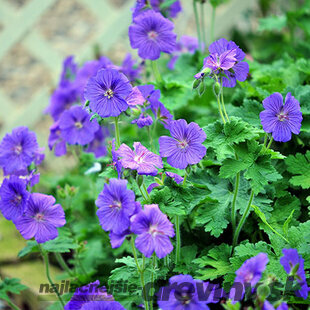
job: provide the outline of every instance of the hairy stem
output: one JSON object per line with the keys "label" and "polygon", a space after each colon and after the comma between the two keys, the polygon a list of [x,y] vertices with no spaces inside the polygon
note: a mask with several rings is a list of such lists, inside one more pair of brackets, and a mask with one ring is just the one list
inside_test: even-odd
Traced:
{"label": "hairy stem", "polygon": [[180,225],[180,218],[177,214],[175,217],[176,235],[176,257],[175,261],[176,265],[178,265],[180,261],[181,255],[181,242]]}
{"label": "hairy stem", "polygon": [[68,273],[69,276],[74,276],[74,275],[69,267],[63,258],[61,254],[62,253],[55,252],[54,255],[58,263],[62,268],[64,270]]}
{"label": "hairy stem", "polygon": [[200,25],[198,12],[197,5],[197,0],[193,0],[193,6],[195,19],[197,35],[199,44],[199,47],[202,48],[201,39]]}
{"label": "hairy stem", "polygon": [[218,95],[217,98],[219,112],[221,117],[224,124],[226,123],[226,121],[223,114],[220,101],[220,95]]}
{"label": "hairy stem", "polygon": [[5,299],[7,303],[12,309],[17,310],[21,310],[18,306],[13,303],[10,299]]}
{"label": "hairy stem", "polygon": [[114,118],[115,128],[115,133],[116,147],[116,151],[120,146],[120,138],[119,123],[119,116],[118,116]]}
{"label": "hairy stem", "polygon": [[38,245],[45,265],[46,276],[50,284],[57,296],[63,308],[64,308],[65,305],[63,300],[62,299],[60,294],[56,286],[53,282],[50,275],[49,264],[48,253],[42,249],[42,248],[39,243]]}
{"label": "hairy stem", "polygon": [[241,219],[234,234],[233,241],[233,251],[235,247],[238,241],[238,240],[240,233],[241,230],[245,222],[250,210],[252,203],[252,202],[254,198],[254,192],[252,189],[251,192],[248,204],[244,213],[243,214]]}
{"label": "hairy stem", "polygon": [[156,61],[151,61],[152,70],[157,83],[161,84],[163,81],[163,80],[160,73],[158,66]]}
{"label": "hairy stem", "polygon": [[221,84],[220,82],[221,86],[221,101],[223,110],[226,118],[228,122],[230,121],[228,115],[226,111],[225,103],[224,103],[223,88],[223,81],[221,78]]}
{"label": "hairy stem", "polygon": [[232,202],[231,215],[232,226],[233,232],[234,233],[236,229],[236,204],[238,193],[240,181],[240,172],[238,172],[236,176],[235,183],[234,194]]}

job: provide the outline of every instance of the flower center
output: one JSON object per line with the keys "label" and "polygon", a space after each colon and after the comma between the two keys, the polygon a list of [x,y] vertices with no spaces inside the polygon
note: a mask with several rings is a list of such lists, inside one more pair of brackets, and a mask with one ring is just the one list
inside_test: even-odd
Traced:
{"label": "flower center", "polygon": [[148,234],[149,233],[152,237],[156,237],[156,235],[161,234],[159,235],[164,235],[164,233],[162,231],[158,230],[158,229],[157,225],[151,225],[149,228]]}
{"label": "flower center", "polygon": [[158,37],[158,33],[154,31],[150,31],[149,33],[148,31],[148,38],[152,40],[154,40]]}
{"label": "flower center", "polygon": [[18,145],[14,147],[13,150],[17,155],[20,155],[22,152],[22,146],[20,145]]}
{"label": "flower center", "polygon": [[247,282],[248,283],[252,281],[250,280],[252,280],[254,276],[252,272],[251,274],[250,272],[246,274],[244,278],[245,282]]}
{"label": "flower center", "polygon": [[83,124],[80,122],[75,122],[75,126],[78,130],[79,129],[83,128]]}
{"label": "flower center", "polygon": [[22,196],[18,194],[16,195],[15,196],[12,200],[13,203],[17,205],[19,205],[21,203],[22,197]]}
{"label": "flower center", "polygon": [[181,149],[186,149],[188,146],[188,144],[186,140],[182,140],[184,141],[179,141],[178,143],[178,147]]}
{"label": "flower center", "polygon": [[34,218],[36,219],[34,220],[37,220],[39,222],[43,221],[44,217],[45,216],[41,213],[37,213]]}
{"label": "flower center", "polygon": [[278,114],[277,115],[277,116],[279,120],[279,121],[283,122],[284,121],[289,120],[289,118],[287,114],[282,111]]}
{"label": "flower center", "polygon": [[118,212],[122,207],[122,203],[119,201],[114,200],[113,202],[109,207],[117,210]]}
{"label": "flower center", "polygon": [[104,96],[108,97],[108,99],[112,98],[114,96],[114,92],[110,89],[108,89],[104,94]]}
{"label": "flower center", "polygon": [[139,164],[141,164],[143,161],[143,157],[144,159],[145,152],[141,153],[143,154],[137,155],[134,157],[134,161]]}

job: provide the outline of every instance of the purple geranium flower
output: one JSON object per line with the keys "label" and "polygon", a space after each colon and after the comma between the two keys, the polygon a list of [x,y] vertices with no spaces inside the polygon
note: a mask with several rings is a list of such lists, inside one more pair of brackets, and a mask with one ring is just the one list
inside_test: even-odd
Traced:
{"label": "purple geranium flower", "polygon": [[61,133],[62,138],[69,144],[74,144],[85,145],[89,143],[93,140],[95,136],[95,132],[99,129],[99,125],[95,118],[90,122],[90,116],[88,112],[84,110],[81,106],[72,106],[69,110],[64,112],[61,117],[59,121],[59,126]]}
{"label": "purple geranium flower", "polygon": [[89,79],[88,83],[85,89],[85,98],[90,101],[90,107],[93,112],[98,114],[102,117],[108,117],[112,116],[115,117],[119,115],[128,108],[128,103],[127,105],[126,99],[131,92],[132,91],[132,87],[129,82],[125,75],[121,73],[114,69],[104,69],[99,71],[98,71],[97,75]]}
{"label": "purple geranium flower", "polygon": [[[166,8],[165,9],[162,13],[166,16],[171,18],[175,18],[182,10],[182,8],[181,4],[179,0],[175,0],[170,6]],[[166,1],[164,0],[150,0],[150,3],[154,11],[160,12],[161,8],[160,6]]]}
{"label": "purple geranium flower", "polygon": [[94,301],[84,304],[82,310],[125,310],[125,309],[119,302],[113,301]]}
{"label": "purple geranium flower", "polygon": [[111,179],[110,180],[109,184],[105,184],[103,189],[95,203],[98,208],[97,215],[99,219],[100,223],[102,227],[105,231],[110,231],[116,234],[121,234],[129,228],[130,224],[130,218],[134,213],[136,209],[135,199],[135,195],[133,191],[127,189],[127,180]]}
{"label": "purple geranium flower", "polygon": [[[122,308],[117,308],[118,303],[114,302],[114,299],[112,295],[108,294],[105,286],[99,287],[100,283],[98,279],[96,281],[76,289],[76,290],[70,301],[65,305],[65,310],[69,310],[100,309],[100,304],[105,306],[110,305],[116,305],[115,309],[124,309]],[[109,308],[102,308],[111,310],[115,308]],[[94,302],[96,302],[95,307]]]}
{"label": "purple geranium flower", "polygon": [[173,224],[169,221],[166,215],[162,213],[156,204],[151,205],[144,205],[144,209],[132,218],[131,229],[132,232],[138,235],[135,241],[136,248],[146,256],[144,257],[151,257],[154,251],[158,257],[162,258],[169,254],[173,249],[173,247],[169,238],[170,237],[174,237],[175,233],[173,228]]}
{"label": "purple geranium flower", "polygon": [[133,120],[131,123],[134,124],[138,124],[136,125],[140,128],[142,128],[146,126],[151,126],[153,124],[153,120],[152,117],[147,114],[143,113],[141,113],[138,119]]}
{"label": "purple geranium flower", "polygon": [[63,63],[63,68],[60,79],[59,86],[62,87],[66,87],[72,83],[75,79],[78,69],[78,65],[76,64],[74,60],[74,56],[71,55],[66,58],[65,59]]}
{"label": "purple geranium flower", "polygon": [[206,152],[206,148],[201,143],[206,139],[206,135],[204,132],[196,123],[192,122],[189,124],[183,119],[178,120],[170,122],[170,131],[171,137],[163,136],[159,138],[160,154],[163,157],[167,157],[167,162],[173,167],[181,169],[185,169],[189,165],[197,164],[205,156]]}
{"label": "purple geranium flower", "polygon": [[17,176],[10,176],[10,179],[4,179],[2,184],[0,188],[0,209],[4,217],[8,220],[15,220],[24,213],[30,193],[26,189],[26,180],[21,179]]}
{"label": "purple geranium flower", "polygon": [[52,95],[50,99],[50,103],[48,107],[46,108],[45,112],[50,114],[54,120],[55,121],[57,121],[60,117],[64,111],[68,110],[74,103],[78,101],[78,96],[76,89],[74,85],[69,85],[65,87],[60,87],[55,90]]}
{"label": "purple geranium flower", "polygon": [[143,105],[146,100],[137,86],[136,86],[134,87],[133,87],[132,91],[126,99],[128,105],[132,108],[136,107],[138,105]]}
{"label": "purple geranium flower", "polygon": [[154,188],[161,186],[157,183],[151,183],[147,188],[147,192],[150,194]]}
{"label": "purple geranium flower", "polygon": [[29,196],[27,207],[24,214],[16,220],[15,219],[14,223],[21,234],[25,239],[30,239],[34,237],[38,243],[43,243],[49,240],[55,239],[58,235],[57,227],[65,226],[66,221],[64,212],[60,204],[54,205],[56,199],[52,196],[46,195],[38,193],[34,193]]}
{"label": "purple geranium flower", "polygon": [[121,66],[119,69],[119,71],[123,73],[128,78],[130,82],[133,82],[140,78],[142,67],[141,65],[137,65],[137,61],[134,59],[133,59],[132,55],[128,53],[125,57],[124,61],[123,61]]}
{"label": "purple geranium flower", "polygon": [[[111,232],[109,234],[111,246],[113,248],[119,248],[123,243],[127,236],[131,234],[132,233],[130,229],[128,229],[123,232],[119,234],[118,234]],[[133,214],[131,217],[138,213],[142,210],[141,203],[137,201],[135,203],[135,210]]]}
{"label": "purple geranium flower", "polygon": [[179,175],[175,173],[170,172],[166,172],[166,175],[171,178],[175,180],[174,181],[178,184],[182,183],[184,180],[184,178]]}
{"label": "purple geranium flower", "polygon": [[300,105],[298,101],[292,96],[290,92],[286,95],[285,102],[283,106],[283,98],[281,94],[276,92],[271,95],[263,100],[263,105],[265,110],[260,113],[260,117],[261,121],[264,131],[268,133],[272,133],[274,140],[280,142],[288,142],[291,138],[291,133],[299,134],[301,126],[302,119],[302,114],[300,110]]}
{"label": "purple geranium flower", "polygon": [[[236,85],[236,81],[245,81],[247,77],[249,70],[249,65],[244,61],[245,53],[237,46],[235,42],[231,41],[228,42],[226,39],[222,38],[212,43],[209,47],[210,56],[206,57],[204,61],[204,68],[210,68],[214,74],[219,74],[223,76],[223,87],[233,87]],[[194,78],[200,78],[204,76],[204,74],[198,73]]]}
{"label": "purple geranium flower", "polygon": [[167,65],[167,66],[170,70],[174,70],[175,64],[178,59],[183,53],[187,53],[194,54],[195,52],[199,47],[199,42],[197,38],[189,36],[183,35],[177,44],[176,49],[173,53],[173,56]]}
{"label": "purple geranium flower", "polygon": [[13,129],[11,134],[6,134],[2,140],[0,144],[0,165],[4,170],[6,174],[12,174],[25,169],[34,161],[36,154],[39,148],[37,142],[35,133],[30,131],[27,127],[18,127]]}
{"label": "purple geranium flower", "polygon": [[83,66],[79,69],[76,76],[75,85],[81,100],[85,100],[84,96],[84,92],[85,86],[86,86],[88,81],[91,77],[95,76],[100,69],[114,68],[115,67],[108,57],[102,56],[101,58],[97,60],[93,60],[85,62]]}
{"label": "purple geranium flower", "polygon": [[99,127],[97,131],[96,131],[94,135],[94,139],[93,139],[85,150],[85,152],[90,153],[94,153],[95,157],[98,158],[102,157],[106,155],[107,155],[107,149],[105,143],[105,138],[109,135],[109,131],[107,128]]}
{"label": "purple geranium flower", "polygon": [[59,123],[57,120],[50,128],[50,134],[48,140],[48,145],[50,150],[52,150],[54,147],[54,152],[55,156],[61,156],[65,155],[67,151],[66,147],[66,143],[64,139],[63,139],[61,135],[61,131],[59,127]]}
{"label": "purple geranium flower", "polygon": [[[163,310],[173,310],[177,309],[182,310],[198,310],[203,309],[208,310],[209,308],[206,304],[211,302],[214,294],[214,287],[215,286],[211,285],[212,289],[210,292],[209,283],[194,279],[191,277],[193,276],[180,274],[172,277],[169,280],[169,286],[161,288],[158,294],[159,296],[158,306]],[[207,296],[208,294],[207,300],[202,300],[198,293],[198,286]]]}
{"label": "purple geranium flower", "polygon": [[163,124],[166,129],[169,129],[170,125],[171,120],[172,122],[173,116],[168,110],[161,102],[157,101],[158,102],[155,101],[151,102],[151,109],[156,119],[157,119]]}
{"label": "purple geranium flower", "polygon": [[176,42],[176,36],[173,31],[174,25],[171,21],[165,18],[159,13],[157,13],[152,10],[149,10],[137,16],[129,28],[129,37],[132,48],[138,49],[138,53],[141,58],[155,60],[159,58],[161,52],[171,53],[175,50]]}
{"label": "purple geranium flower", "polygon": [[278,306],[275,308],[269,301],[265,300],[263,305],[262,310],[287,310],[289,309],[287,304],[284,302],[283,302]]}
{"label": "purple geranium flower", "polygon": [[117,153],[120,158],[121,163],[124,168],[128,168],[132,170],[137,170],[138,174],[143,175],[151,175],[155,176],[158,172],[157,169],[163,168],[163,165],[161,157],[151,152],[146,148],[139,142],[133,143],[134,151],[129,147],[123,143],[117,151]]}
{"label": "purple geranium flower", "polygon": [[304,268],[304,259],[298,253],[296,249],[283,249],[282,252],[284,256],[281,257],[280,262],[289,276],[292,276],[299,284],[301,288],[296,293],[295,291],[296,296],[301,297],[305,299],[307,299],[309,289],[307,285],[305,273]]}
{"label": "purple geranium flower", "polygon": [[[267,264],[269,261],[267,254],[263,253],[259,253],[258,255],[249,259],[245,261],[241,267],[236,271],[236,277],[234,282],[236,283],[240,283],[244,285],[246,284],[250,284],[253,290],[255,286],[261,278],[262,274],[265,269]],[[244,291],[245,291],[243,288],[242,297],[243,299]]]}

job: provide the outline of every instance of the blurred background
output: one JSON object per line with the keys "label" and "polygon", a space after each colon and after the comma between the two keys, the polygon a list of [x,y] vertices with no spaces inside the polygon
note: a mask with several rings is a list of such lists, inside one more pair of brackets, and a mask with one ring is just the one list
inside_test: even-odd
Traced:
{"label": "blurred background", "polygon": [[[49,103],[49,97],[58,81],[63,59],[69,55],[74,55],[79,63],[94,59],[95,55],[101,54],[107,56],[116,64],[120,64],[128,51],[137,56],[130,48],[127,32],[131,21],[131,9],[134,5],[135,0],[0,0],[0,141],[6,132],[10,132],[14,127],[24,125],[36,132],[40,146],[45,148],[46,159],[40,170],[41,174],[45,171],[61,172],[70,166],[71,159],[57,158],[48,150],[47,141],[52,120],[49,116],[42,114]],[[30,287],[31,291],[27,291],[18,297],[24,309],[38,309],[36,296],[39,284],[46,282],[40,260],[17,260],[17,254],[25,246],[25,242],[10,221],[4,221],[0,215],[0,277],[6,276],[23,279],[23,283]],[[216,12],[215,31],[215,38],[223,37],[234,38],[237,43],[241,42],[243,34],[256,32],[258,25],[258,19],[266,15],[265,7],[271,8],[275,14],[288,1],[244,0],[231,0],[218,7]],[[176,20],[176,31],[178,35],[196,35],[194,15],[191,0],[182,0],[183,11]],[[206,6],[207,32],[207,39],[210,44],[210,30],[212,7],[208,2]],[[57,268],[52,270],[52,276],[57,276]],[[5,306],[0,302],[0,309]]]}

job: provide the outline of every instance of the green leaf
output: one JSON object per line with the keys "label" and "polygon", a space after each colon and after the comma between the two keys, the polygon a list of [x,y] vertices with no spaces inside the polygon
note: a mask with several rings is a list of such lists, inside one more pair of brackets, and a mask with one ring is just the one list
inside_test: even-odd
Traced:
{"label": "green leaf", "polygon": [[280,15],[282,16],[271,16],[264,18],[262,18],[259,20],[259,24],[258,31],[274,31],[272,30],[280,31],[285,27],[287,23],[287,19],[285,15]]}
{"label": "green leaf", "polygon": [[231,272],[231,265],[229,261],[230,256],[231,252],[231,247],[227,244],[223,244],[214,247],[208,251],[207,255],[196,259],[193,262],[198,265],[199,269],[197,271],[198,278],[205,280],[213,280],[217,278],[227,274],[227,273]]}
{"label": "green leaf", "polygon": [[[291,92],[294,97],[300,102],[301,111],[303,115],[310,115],[310,85],[298,85],[297,87],[291,86],[287,87],[285,91],[287,92]],[[302,126],[303,128],[303,124],[302,122]]]}
{"label": "green leaf", "polygon": [[289,243],[289,241],[282,235],[273,228],[267,221],[265,215],[257,206],[253,205],[250,207],[254,208],[254,210],[257,216],[262,220],[264,224],[268,226],[272,231],[286,242]]}
{"label": "green leaf", "polygon": [[290,222],[291,223],[295,210],[292,210],[291,214],[289,216],[286,220],[283,225],[283,231],[287,239],[288,235],[288,231]]}
{"label": "green leaf", "polygon": [[20,284],[20,279],[14,278],[9,278],[5,277],[3,281],[0,280],[0,301],[1,299],[3,300],[10,301],[10,299],[7,294],[9,293],[14,294],[20,294],[20,292],[28,288],[24,285]]}
{"label": "green leaf", "polygon": [[273,182],[278,180],[282,178],[282,177],[272,165],[269,156],[260,156],[255,162],[255,163],[248,168],[244,175],[246,179],[250,180],[251,187],[253,190],[256,195],[260,192],[264,192],[264,188],[269,182]]}
{"label": "green leaf", "polygon": [[26,248],[25,246],[18,254],[18,258],[19,256],[20,258],[25,256],[30,253],[32,253],[39,252],[39,248],[37,242],[32,240],[28,241],[27,242]]}
{"label": "green leaf", "polygon": [[304,189],[306,189],[310,188],[310,151],[308,151],[305,155],[298,153],[295,156],[291,155],[285,160],[285,162],[288,168],[287,169],[290,173],[295,174],[298,176],[294,176],[290,179],[290,183],[295,186],[300,186]]}
{"label": "green leaf", "polygon": [[244,141],[253,139],[258,137],[258,130],[254,127],[238,118],[234,117],[231,117],[231,120],[224,125],[219,121],[217,121],[203,128],[206,133],[207,137],[206,141],[203,143],[208,147],[212,147],[215,151],[219,160],[223,160],[228,156],[234,155],[234,150],[233,145]]}
{"label": "green leaf", "polygon": [[184,187],[175,183],[171,178],[165,178],[165,186],[154,188],[151,194],[151,198],[154,203],[158,204],[161,210],[165,213],[169,215],[183,215],[190,214],[192,210],[206,198],[207,194],[205,190],[197,188],[193,186],[188,185]]}
{"label": "green leaf", "polygon": [[47,251],[51,252],[55,252],[62,253],[70,252],[71,249],[76,249],[80,246],[71,238],[65,237],[61,237],[61,236],[53,240],[48,241],[43,244],[42,243],[42,248]]}

